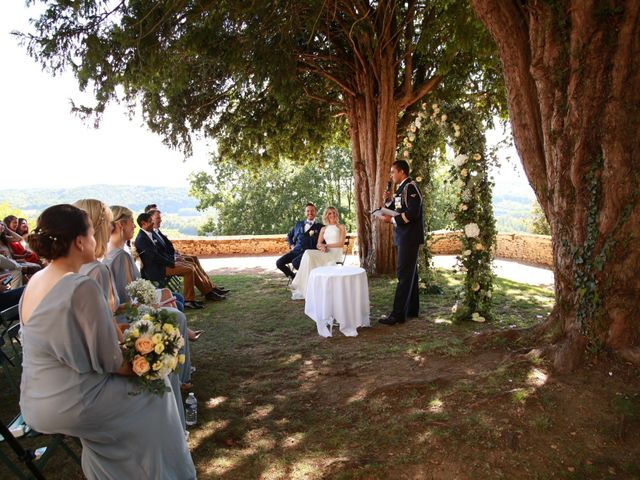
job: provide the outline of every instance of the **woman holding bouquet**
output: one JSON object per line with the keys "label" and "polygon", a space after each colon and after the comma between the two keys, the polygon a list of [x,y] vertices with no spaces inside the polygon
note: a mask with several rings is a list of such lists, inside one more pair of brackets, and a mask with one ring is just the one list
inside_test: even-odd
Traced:
{"label": "woman holding bouquet", "polygon": [[[103,261],[109,268],[113,276],[116,290],[122,303],[131,303],[130,297],[126,287],[133,281],[141,278],[140,273],[131,255],[124,248],[126,242],[132,239],[135,227],[132,210],[122,206],[111,206],[110,208],[113,219],[111,223],[112,227],[106,254]],[[185,341],[184,351],[185,357],[185,362],[179,374],[182,385],[190,385],[191,377],[190,346],[189,342],[198,337],[200,332],[194,332],[186,326],[186,316],[181,312],[177,312],[181,333]],[[172,294],[166,289],[160,289],[167,293]],[[173,313],[176,309],[170,309]]]}
{"label": "woman holding bouquet", "polygon": [[[94,199],[84,199],[76,201],[73,205],[86,211],[94,227],[95,253],[94,260],[81,266],[79,273],[94,278],[101,288],[112,313],[116,327],[119,341],[122,342],[122,335],[118,323],[126,327],[127,320],[124,315],[115,316],[121,306],[121,302],[117,286],[114,282],[114,278],[108,266],[96,259],[104,257],[112,228],[112,212],[102,201]],[[170,375],[171,386],[175,397],[178,410],[183,426],[186,431],[186,426],[181,392],[182,378],[183,373],[186,373],[187,383],[190,376],[190,362],[186,361],[179,371]],[[190,355],[188,342],[186,338],[187,329],[185,315],[176,309],[169,309],[176,316],[181,334],[185,340],[185,345],[180,353],[184,354],[186,360]]]}
{"label": "woman holding bouquet", "polygon": [[78,273],[81,265],[95,261],[95,243],[93,226],[86,212],[70,205],[56,205],[45,210],[38,219],[37,227],[29,237],[29,244],[40,257],[49,260],[49,265],[34,276],[24,292],[20,307],[21,328],[23,345],[23,365],[20,406],[26,422],[36,430],[46,433],[59,433],[79,437],[83,445],[82,464],[87,479],[194,479],[196,474],[185,439],[174,399],[169,395],[158,396],[146,391],[136,392],[134,383],[121,374],[127,371],[112,322],[112,313],[99,287],[93,279]]}

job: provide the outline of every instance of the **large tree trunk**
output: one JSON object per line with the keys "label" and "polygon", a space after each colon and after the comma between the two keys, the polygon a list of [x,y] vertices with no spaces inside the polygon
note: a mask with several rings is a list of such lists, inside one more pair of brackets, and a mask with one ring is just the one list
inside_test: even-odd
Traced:
{"label": "large tree trunk", "polygon": [[395,258],[392,243],[392,233],[390,225],[371,218],[370,212],[382,204],[391,165],[395,158],[396,142],[397,112],[393,99],[393,66],[391,63],[391,75],[380,74],[380,79],[385,79],[386,85],[381,85],[373,73],[366,71],[357,71],[355,80],[360,95],[349,98],[347,102],[355,184],[356,216],[361,266],[371,273],[392,273],[395,268]]}
{"label": "large tree trunk", "polygon": [[538,0],[471,0],[472,6],[497,43],[503,64],[514,139],[526,173],[552,228],[556,298],[554,310],[544,326],[557,346],[555,364],[558,369],[568,371],[580,365],[585,350],[605,348],[618,352],[628,359],[638,360],[640,345],[640,244],[637,237],[640,230],[640,210],[638,202],[638,157],[640,149],[640,3],[636,0],[561,0],[554,2]]}

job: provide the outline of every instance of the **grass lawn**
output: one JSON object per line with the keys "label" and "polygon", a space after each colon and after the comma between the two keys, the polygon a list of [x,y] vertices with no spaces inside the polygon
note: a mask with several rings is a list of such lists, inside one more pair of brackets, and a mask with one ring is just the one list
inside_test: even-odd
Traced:
{"label": "grass lawn", "polygon": [[[534,346],[497,337],[480,345],[464,342],[470,335],[498,327],[504,329],[537,325],[553,307],[553,291],[499,279],[494,292],[496,319],[492,324],[450,323],[450,311],[458,278],[441,270],[437,276],[444,295],[422,297],[421,317],[389,328],[374,321],[355,338],[346,338],[334,329],[334,338],[318,337],[314,322],[303,314],[304,302],[290,300],[284,277],[273,275],[222,275],[213,278],[233,291],[225,302],[209,302],[206,309],[188,314],[190,326],[207,331],[192,347],[194,392],[199,400],[199,424],[191,429],[189,443],[200,478],[243,479],[525,479],[640,478],[640,374],[627,364],[601,359],[572,376],[556,377],[545,361],[530,351]],[[389,312],[395,285],[393,277],[370,278],[371,319]],[[67,460],[44,470],[53,479],[82,478],[79,468]],[[6,392],[3,396],[3,420],[11,416],[17,399]],[[7,476],[0,465],[0,478]]]}

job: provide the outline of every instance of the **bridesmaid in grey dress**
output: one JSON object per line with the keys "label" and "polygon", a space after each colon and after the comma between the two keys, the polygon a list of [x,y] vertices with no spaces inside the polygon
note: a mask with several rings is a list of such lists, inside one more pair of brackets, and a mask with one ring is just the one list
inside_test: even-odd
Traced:
{"label": "bridesmaid in grey dress", "polygon": [[174,401],[171,395],[160,396],[146,392],[133,394],[138,389],[125,375],[131,370],[123,361],[112,319],[112,314],[99,287],[93,279],[77,273],[82,264],[95,260],[95,241],[91,222],[85,212],[70,205],[56,205],[45,210],[39,217],[36,229],[29,237],[29,244],[39,256],[50,261],[49,265],[30,280],[20,303],[23,347],[23,365],[20,406],[26,421],[36,430],[46,433],[62,433],[80,438],[83,446],[82,466],[87,479],[194,479],[196,475]]}
{"label": "bridesmaid in grey dress", "polygon": [[[122,303],[132,302],[125,287],[134,280],[141,278],[140,273],[132,257],[124,248],[125,242],[132,239],[135,226],[133,218],[133,213],[129,208],[119,206],[110,207],[113,220],[111,234],[106,254],[103,260],[104,264],[110,269],[114,282],[117,295]],[[166,308],[178,317],[181,333],[185,341],[183,349],[180,353],[185,353],[185,363],[177,370],[182,385],[190,385],[191,381],[190,339],[193,333],[188,329],[184,313],[174,308]]]}
{"label": "bridesmaid in grey dress", "polygon": [[[120,306],[120,300],[111,270],[103,263],[95,259],[103,257],[107,247],[107,243],[112,227],[112,212],[103,202],[93,199],[77,200],[73,205],[86,211],[94,226],[95,252],[94,261],[83,264],[78,273],[92,277],[99,285],[111,310],[119,341],[122,341],[121,328],[118,327],[118,323],[123,324],[127,322],[124,315],[116,316],[116,311]],[[170,374],[169,379],[182,425],[186,433],[186,421],[181,392],[181,375],[185,368],[186,361],[178,371]],[[186,330],[186,317],[182,313],[172,308],[171,312],[176,314],[181,332],[184,338]],[[189,351],[187,346],[180,350],[187,358]],[[186,339],[185,345],[189,343]]]}

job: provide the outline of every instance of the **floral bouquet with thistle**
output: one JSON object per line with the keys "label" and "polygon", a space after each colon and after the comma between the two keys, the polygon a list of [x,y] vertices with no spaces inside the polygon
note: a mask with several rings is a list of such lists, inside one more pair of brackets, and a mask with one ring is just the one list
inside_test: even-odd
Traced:
{"label": "floral bouquet with thistle", "polygon": [[133,301],[135,303],[143,305],[153,305],[156,301],[156,287],[150,281],[140,278],[129,283],[126,287],[127,292]]}
{"label": "floral bouquet with thistle", "polygon": [[184,340],[181,336],[175,314],[162,310],[158,310],[146,306],[142,306],[137,309],[137,314],[132,310],[127,314],[132,320],[128,329],[124,331],[123,350],[123,356],[131,365],[136,383],[144,390],[160,395],[170,390],[165,383],[165,378],[171,373],[177,370],[178,366],[186,361],[184,354],[179,354],[179,350],[184,346]]}

